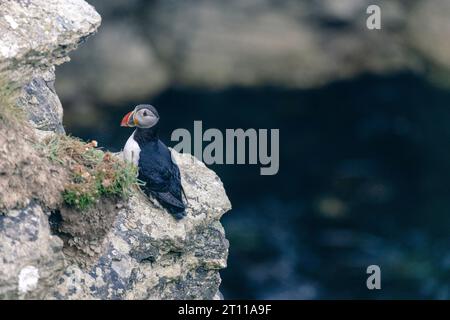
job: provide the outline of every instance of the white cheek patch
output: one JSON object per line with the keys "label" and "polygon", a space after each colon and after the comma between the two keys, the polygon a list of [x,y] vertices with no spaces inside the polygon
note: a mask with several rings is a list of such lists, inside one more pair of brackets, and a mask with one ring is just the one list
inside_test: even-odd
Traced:
{"label": "white cheek patch", "polygon": [[134,140],[134,136],[135,132],[133,132],[133,133],[129,138],[126,143],[123,152],[124,161],[125,160],[132,163],[137,166],[138,166],[139,158],[141,150],[138,143]]}
{"label": "white cheek patch", "polygon": [[159,119],[157,117],[153,116],[151,117],[149,123],[150,121],[150,127],[152,127],[156,125],[158,123]]}
{"label": "white cheek patch", "polygon": [[158,123],[159,119],[155,117],[144,117],[140,119],[139,120],[139,127],[144,128],[150,128],[154,126]]}

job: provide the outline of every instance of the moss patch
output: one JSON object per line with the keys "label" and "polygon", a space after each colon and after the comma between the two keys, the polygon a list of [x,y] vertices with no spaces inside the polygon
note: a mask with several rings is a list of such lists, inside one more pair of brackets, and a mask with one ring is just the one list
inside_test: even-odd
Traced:
{"label": "moss patch", "polygon": [[131,194],[132,187],[139,184],[137,177],[137,169],[134,165],[124,162],[109,152],[104,152],[96,148],[97,144],[95,141],[87,143],[75,138],[64,135],[53,135],[43,140],[44,149],[48,158],[53,162],[58,163],[62,165],[69,170],[69,181],[65,186],[63,193],[63,199],[66,204],[79,210],[84,210],[88,208],[99,201],[100,197],[119,197],[124,198]]}

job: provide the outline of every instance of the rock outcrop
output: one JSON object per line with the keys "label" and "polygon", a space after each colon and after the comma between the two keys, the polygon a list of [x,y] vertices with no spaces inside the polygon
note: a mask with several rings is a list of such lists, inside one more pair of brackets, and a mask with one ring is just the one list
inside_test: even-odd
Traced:
{"label": "rock outcrop", "polygon": [[[22,127],[4,125],[0,126],[0,139],[3,143],[0,152],[0,260],[0,299],[211,299],[219,297],[220,270],[226,266],[229,245],[219,218],[232,207],[216,174],[191,156],[173,152],[174,159],[178,162],[187,199],[187,218],[177,222],[158,203],[146,198],[138,189],[131,198],[118,201],[103,199],[92,208],[84,211],[77,211],[64,205],[59,194],[63,187],[58,179],[66,174],[45,159],[41,159],[35,148],[44,135],[63,134],[62,117],[63,109],[54,88],[54,66],[69,60],[67,54],[96,31],[102,21],[94,8],[82,0],[9,0],[0,2],[0,116],[12,117],[10,108],[5,105],[11,100],[24,111],[32,127],[24,123]],[[46,185],[53,187],[46,192]]]}
{"label": "rock outcrop", "polygon": [[[81,214],[65,210],[61,212],[64,221],[60,229],[73,235],[69,241],[71,245],[64,251],[71,263],[66,269],[60,283],[52,294],[55,298],[72,299],[100,298],[105,299],[212,299],[218,292],[220,281],[218,271],[226,266],[228,244],[219,220],[223,213],[230,209],[230,204],[224,193],[222,184],[215,174],[189,155],[183,155],[173,152],[182,174],[182,182],[187,196],[188,208],[188,216],[179,223],[155,202],[147,200],[145,196],[139,193],[124,204],[114,209],[104,205],[107,209],[88,211]],[[111,212],[114,212],[114,219],[110,219]],[[92,229],[93,224],[97,225]]]}
{"label": "rock outcrop", "polygon": [[8,90],[13,91],[23,87],[19,105],[26,109],[30,119],[39,129],[63,131],[62,122],[62,107],[54,89],[54,66],[69,60],[68,53],[75,48],[97,29],[101,21],[99,14],[86,2],[75,0],[64,1],[52,0],[15,1],[10,0],[0,3],[0,70],[0,78],[7,78],[8,84]]}

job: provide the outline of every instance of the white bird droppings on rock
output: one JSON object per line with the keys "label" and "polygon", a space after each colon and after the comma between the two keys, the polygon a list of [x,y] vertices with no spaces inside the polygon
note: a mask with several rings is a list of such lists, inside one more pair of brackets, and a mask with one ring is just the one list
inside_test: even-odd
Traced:
{"label": "white bird droppings on rock", "polygon": [[7,22],[8,22],[12,29],[16,29],[18,26],[17,22],[10,16],[9,15],[5,15],[4,17]]}
{"label": "white bird droppings on rock", "polygon": [[39,280],[39,271],[36,267],[32,266],[25,266],[20,272],[18,278],[18,287],[19,293],[24,294],[36,288]]}

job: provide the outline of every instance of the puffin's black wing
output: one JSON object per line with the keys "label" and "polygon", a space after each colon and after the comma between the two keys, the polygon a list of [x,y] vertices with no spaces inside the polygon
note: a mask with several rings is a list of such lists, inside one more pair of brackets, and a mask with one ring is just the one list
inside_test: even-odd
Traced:
{"label": "puffin's black wing", "polygon": [[182,190],[180,174],[178,166],[172,160],[170,152],[166,146],[160,141],[147,145],[142,149],[139,158],[139,179],[146,183],[142,190],[148,195],[153,195],[160,203],[166,209],[177,218],[180,219],[185,216],[185,206],[182,200]]}

